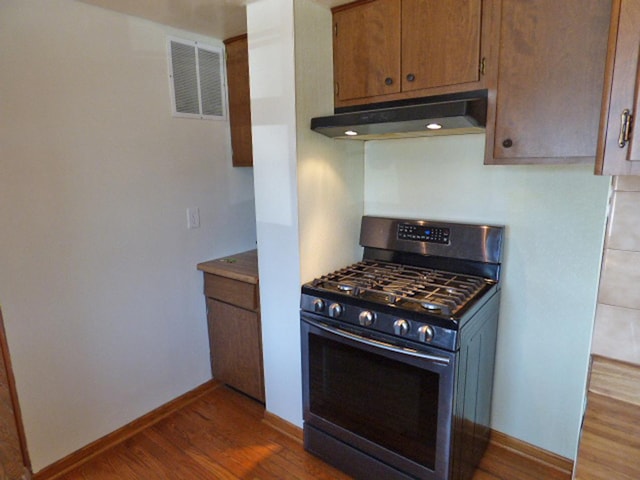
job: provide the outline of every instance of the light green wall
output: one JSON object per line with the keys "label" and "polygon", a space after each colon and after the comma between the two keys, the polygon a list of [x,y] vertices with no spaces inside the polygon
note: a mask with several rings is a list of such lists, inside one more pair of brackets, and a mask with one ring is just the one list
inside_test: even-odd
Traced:
{"label": "light green wall", "polygon": [[590,166],[483,166],[484,134],[368,142],[365,148],[365,213],[369,214],[463,221],[477,223],[504,224],[507,228],[507,234],[502,283],[503,290],[499,331],[492,423],[494,429],[569,458],[574,459],[581,417],[601,255],[610,177],[595,177]]}

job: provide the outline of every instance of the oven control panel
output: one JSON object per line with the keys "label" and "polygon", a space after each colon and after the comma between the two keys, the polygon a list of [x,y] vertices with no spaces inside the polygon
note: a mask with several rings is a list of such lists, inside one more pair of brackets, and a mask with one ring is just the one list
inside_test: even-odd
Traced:
{"label": "oven control panel", "polygon": [[443,244],[449,244],[450,238],[450,228],[403,223],[398,224],[397,238],[401,240],[407,240],[425,242]]}

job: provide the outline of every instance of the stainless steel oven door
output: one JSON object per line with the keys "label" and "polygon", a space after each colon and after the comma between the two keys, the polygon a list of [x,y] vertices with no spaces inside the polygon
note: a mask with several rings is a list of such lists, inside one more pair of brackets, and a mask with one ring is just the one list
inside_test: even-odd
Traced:
{"label": "stainless steel oven door", "polygon": [[[347,331],[328,323],[323,317],[303,312],[301,319],[303,390],[303,402],[305,429],[321,432],[335,442],[343,464],[365,463],[350,473],[366,472],[368,459],[377,464],[381,463],[398,473],[397,478],[416,478],[432,480],[449,479],[450,457],[453,417],[454,378],[456,354],[426,346],[416,349],[397,346],[378,338],[366,337],[367,332],[356,329]],[[345,458],[349,451],[354,451],[354,459]]]}

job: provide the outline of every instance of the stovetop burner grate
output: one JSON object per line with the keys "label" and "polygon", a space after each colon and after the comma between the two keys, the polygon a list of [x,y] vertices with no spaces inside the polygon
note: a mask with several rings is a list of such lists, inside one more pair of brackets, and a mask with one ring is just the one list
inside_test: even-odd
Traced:
{"label": "stovetop burner grate", "polygon": [[444,271],[413,266],[379,261],[365,260],[316,279],[312,283],[313,287],[345,295],[356,297],[378,303],[447,316],[455,315],[484,290],[490,281],[484,278]]}

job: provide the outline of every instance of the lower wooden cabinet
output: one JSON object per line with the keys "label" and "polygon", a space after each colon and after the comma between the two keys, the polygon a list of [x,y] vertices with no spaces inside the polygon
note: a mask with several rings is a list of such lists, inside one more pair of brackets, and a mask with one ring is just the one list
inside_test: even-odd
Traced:
{"label": "lower wooden cabinet", "polygon": [[261,334],[259,313],[228,304],[211,298],[207,298],[208,322],[211,356],[212,373],[215,378],[263,402],[265,401],[262,361]]}
{"label": "lower wooden cabinet", "polygon": [[197,264],[199,269],[203,271],[204,287],[204,294],[206,298],[209,341],[210,345],[212,374],[214,378],[264,403],[265,399],[260,311],[257,251],[253,250]]}

